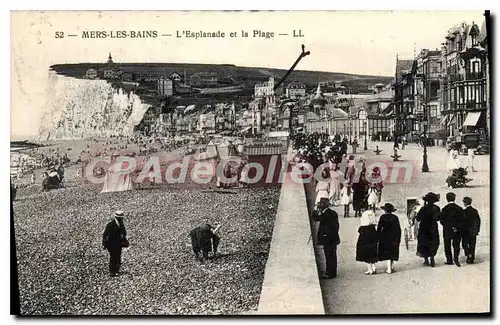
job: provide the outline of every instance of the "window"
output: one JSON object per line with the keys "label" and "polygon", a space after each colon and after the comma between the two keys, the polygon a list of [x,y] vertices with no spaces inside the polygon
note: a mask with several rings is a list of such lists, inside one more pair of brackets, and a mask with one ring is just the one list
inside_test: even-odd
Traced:
{"label": "window", "polygon": [[480,62],[478,61],[473,61],[472,64],[472,71],[473,73],[477,73],[480,72]]}
{"label": "window", "polygon": [[436,118],[434,117],[438,117],[438,106],[436,105],[431,105],[430,108],[430,116]]}
{"label": "window", "polygon": [[459,103],[463,103],[464,101],[464,87],[462,86],[460,87],[458,87],[458,101]]}

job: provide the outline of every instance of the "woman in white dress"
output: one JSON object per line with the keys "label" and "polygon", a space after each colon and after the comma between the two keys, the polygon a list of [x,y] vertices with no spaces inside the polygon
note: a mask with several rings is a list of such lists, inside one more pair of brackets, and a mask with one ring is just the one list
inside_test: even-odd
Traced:
{"label": "woman in white dress", "polygon": [[467,151],[468,155],[468,165],[470,168],[473,173],[475,171],[474,166],[474,160],[475,156],[474,149],[470,148],[469,147]]}
{"label": "woman in white dress", "polygon": [[337,202],[340,198],[340,174],[339,169],[336,165],[336,164],[331,161],[330,162],[330,187],[329,191],[330,197],[330,201],[332,205],[337,206]]}
{"label": "woman in white dress", "polygon": [[447,163],[447,167],[448,171],[452,172],[453,170],[459,168],[460,164],[458,158],[458,150],[457,150],[454,148],[453,147],[450,151],[450,155]]}
{"label": "woman in white dress", "polygon": [[329,174],[327,170],[325,168],[322,173],[322,177],[318,182],[316,188],[316,198],[315,203],[317,206],[321,199],[321,198],[325,198],[329,200],[330,196],[329,192],[330,190],[330,185]]}
{"label": "woman in white dress", "polygon": [[351,198],[352,192],[350,186],[343,183],[339,185],[341,186],[340,197],[340,204],[345,206],[344,207],[344,218],[349,217],[349,206],[352,200]]}
{"label": "woman in white dress", "polygon": [[378,196],[376,188],[372,186],[369,189],[367,201],[368,203],[368,205],[375,213],[376,205],[379,201],[378,200]]}

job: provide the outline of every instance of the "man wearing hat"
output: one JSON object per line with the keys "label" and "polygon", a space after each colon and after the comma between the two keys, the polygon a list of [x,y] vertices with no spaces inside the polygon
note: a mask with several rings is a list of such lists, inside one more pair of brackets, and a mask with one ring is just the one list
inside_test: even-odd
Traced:
{"label": "man wearing hat", "polygon": [[[440,221],[443,227],[444,246],[446,258],[446,264],[451,266],[454,262],[456,266],[460,267],[459,259],[460,249],[460,244],[466,225],[466,217],[463,209],[454,202],[456,197],[454,193],[450,192],[445,195],[448,203],[442,210],[441,213]],[[453,247],[453,256],[452,251],[451,247]]]}
{"label": "man wearing hat", "polygon": [[387,261],[387,266],[386,273],[391,274],[393,270],[393,262],[399,260],[399,250],[401,238],[401,229],[399,220],[397,216],[393,214],[396,210],[391,203],[387,203],[381,207],[386,213],[381,216],[378,223],[377,233],[379,238],[378,249],[378,261]]}
{"label": "man wearing hat", "polygon": [[473,264],[475,259],[476,238],[479,233],[480,229],[480,225],[481,221],[477,210],[471,206],[472,200],[470,197],[464,197],[463,202],[465,207],[464,211],[466,220],[466,229],[464,230],[462,242],[465,254],[467,259],[466,262],[468,264]]}
{"label": "man wearing hat", "polygon": [[314,220],[319,222],[317,237],[318,239],[318,245],[322,245],[324,251],[326,263],[326,271],[324,276],[321,277],[324,279],[331,279],[337,277],[337,245],[340,244],[338,215],[334,210],[330,208],[329,199],[327,198],[322,198],[319,203],[318,206],[320,213],[314,216]]}
{"label": "man wearing hat", "polygon": [[121,261],[122,247],[128,247],[128,242],[126,238],[126,229],[124,225],[123,220],[124,212],[120,210],[115,212],[114,217],[106,226],[103,236],[102,242],[103,248],[108,250],[110,257],[109,265],[109,269],[111,276],[117,276],[119,272]]}

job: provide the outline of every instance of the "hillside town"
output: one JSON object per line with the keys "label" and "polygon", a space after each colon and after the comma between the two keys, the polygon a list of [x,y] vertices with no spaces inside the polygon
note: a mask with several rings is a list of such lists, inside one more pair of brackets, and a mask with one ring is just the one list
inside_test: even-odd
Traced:
{"label": "hillside town", "polygon": [[157,104],[151,106],[136,129],[144,134],[161,136],[212,135],[222,132],[226,135],[244,135],[248,137],[261,137],[273,132],[321,132],[346,134],[352,139],[367,135],[372,139],[386,139],[390,141],[403,137],[412,142],[427,137],[429,145],[444,145],[448,141],[463,141],[456,137],[464,136],[477,144],[488,142],[490,121],[489,98],[490,78],[488,74],[489,62],[485,24],[464,23],[452,27],[445,36],[441,48],[420,50],[413,58],[395,58],[395,74],[391,83],[378,83],[355,93],[341,81],[335,80],[320,81],[312,88],[297,80],[280,80],[280,76],[270,76],[268,80],[254,84],[253,93],[242,95],[243,86],[237,84],[231,76],[200,72],[188,76],[176,71],[169,74],[138,72],[124,72],[109,53],[108,66],[99,70],[87,69],[85,77],[89,79],[101,78],[126,85],[130,83],[147,88],[145,96],[156,97]]}

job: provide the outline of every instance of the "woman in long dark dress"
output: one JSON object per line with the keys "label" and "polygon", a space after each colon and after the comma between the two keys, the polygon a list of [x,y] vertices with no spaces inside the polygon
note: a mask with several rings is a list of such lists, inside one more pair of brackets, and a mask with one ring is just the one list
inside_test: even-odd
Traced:
{"label": "woman in long dark dress", "polygon": [[352,186],[353,192],[353,208],[355,211],[355,217],[361,217],[361,212],[367,208],[367,201],[366,201],[368,193],[368,184],[363,174],[361,174],[358,182],[354,181]]}
{"label": "woman in long dark dress", "polygon": [[396,210],[392,204],[386,203],[382,208],[386,213],[381,216],[378,223],[377,234],[378,232],[378,261],[387,261],[387,268],[386,273],[391,274],[393,270],[393,262],[399,260],[399,251],[401,239],[401,229],[399,220],[397,216],[393,214]]}
{"label": "woman in long dark dress", "polygon": [[423,197],[424,205],[419,211],[415,219],[420,222],[419,225],[417,239],[417,255],[424,258],[424,265],[429,265],[433,267],[435,266],[435,262],[434,257],[436,254],[440,243],[439,238],[438,223],[440,216],[440,208],[435,203],[439,201],[439,196],[434,193],[430,192]]}
{"label": "woman in long dark dress", "polygon": [[375,212],[368,210],[362,214],[361,219],[361,225],[358,230],[359,235],[356,247],[356,261],[363,262],[367,264],[367,270],[364,274],[369,275],[376,273],[376,269],[375,264],[377,261],[377,236]]}

